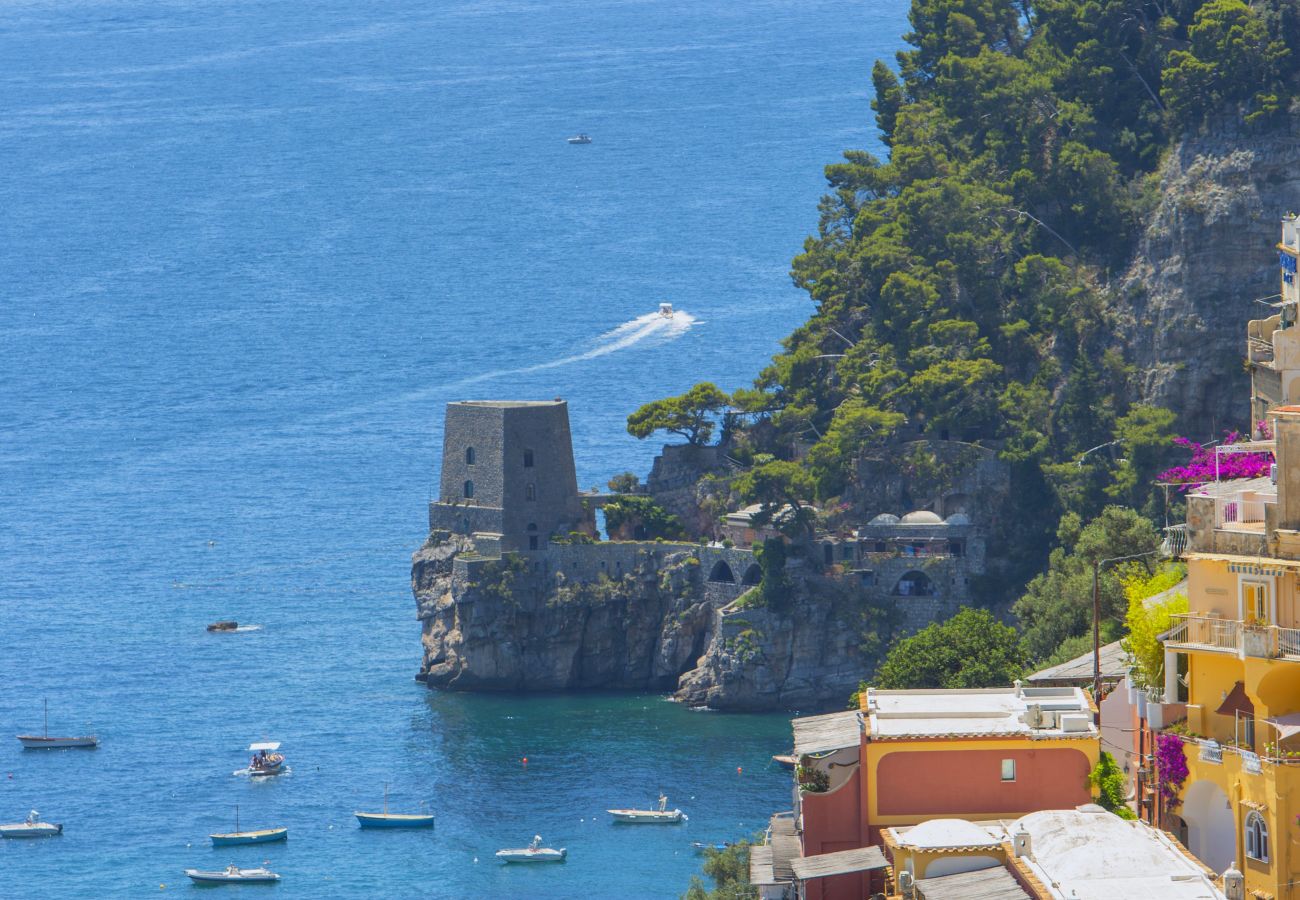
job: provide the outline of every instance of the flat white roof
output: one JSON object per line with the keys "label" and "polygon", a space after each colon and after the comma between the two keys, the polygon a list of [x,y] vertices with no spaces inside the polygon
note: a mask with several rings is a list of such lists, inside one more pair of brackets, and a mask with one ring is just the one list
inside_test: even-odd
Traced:
{"label": "flat white roof", "polygon": [[[868,708],[871,739],[956,736],[1021,735],[1036,737],[1085,737],[1097,734],[1087,694],[1079,687],[1024,687],[964,690],[868,690]],[[1038,706],[1043,712],[1043,725],[1030,724],[1030,706]],[[1062,727],[1061,717],[1072,717],[1067,720],[1071,728]]]}
{"label": "flat white roof", "polygon": [[1023,827],[1031,838],[1031,855],[1020,860],[1031,868],[1043,883],[1052,885],[1054,896],[1080,900],[1113,900],[1120,897],[1139,897],[1145,900],[1225,900],[1224,895],[1212,882],[1202,867],[1187,856],[1167,835],[1139,821],[1125,821],[1091,803],[1072,810],[1054,810],[1032,813],[1008,824],[1008,839]]}

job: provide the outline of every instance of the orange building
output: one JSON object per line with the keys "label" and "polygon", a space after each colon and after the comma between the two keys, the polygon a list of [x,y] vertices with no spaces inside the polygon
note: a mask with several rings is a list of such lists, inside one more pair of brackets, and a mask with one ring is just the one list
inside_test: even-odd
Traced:
{"label": "orange building", "polygon": [[[1095,708],[1085,691],[1074,687],[1025,687],[1018,683],[1009,689],[866,691],[859,710],[793,720],[795,752],[802,762],[796,773],[793,819],[804,858],[880,844],[883,829],[943,818],[978,821],[1019,817],[1038,810],[1069,809],[1092,801],[1087,776],[1099,759],[1100,735],[1094,722]],[[820,878],[803,885],[802,894],[810,900],[836,900],[866,896],[880,887],[878,874],[863,871]]]}

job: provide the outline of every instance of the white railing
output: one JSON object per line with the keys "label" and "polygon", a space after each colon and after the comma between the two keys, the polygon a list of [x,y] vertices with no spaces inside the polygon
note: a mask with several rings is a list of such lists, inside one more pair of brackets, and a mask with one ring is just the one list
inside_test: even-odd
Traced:
{"label": "white railing", "polygon": [[1300,629],[1277,627],[1277,648],[1280,654],[1300,656]]}
{"label": "white railing", "polygon": [[1240,493],[1216,498],[1215,506],[1216,528],[1225,528],[1231,526],[1247,526],[1261,524],[1265,521],[1266,500],[1253,494]]}
{"label": "white railing", "polygon": [[1262,770],[1261,761],[1259,756],[1253,752],[1242,750],[1237,751],[1242,759],[1242,766],[1244,771],[1251,774],[1261,774]]}
{"label": "white railing", "polygon": [[1236,652],[1240,647],[1240,623],[1236,621],[1210,617],[1181,614],[1174,617],[1179,629],[1168,639],[1169,643],[1194,644],[1207,647]]}
{"label": "white railing", "polygon": [[1199,742],[1199,760],[1217,764],[1222,764],[1223,752],[1223,747],[1216,742],[1211,740],[1204,740]]}

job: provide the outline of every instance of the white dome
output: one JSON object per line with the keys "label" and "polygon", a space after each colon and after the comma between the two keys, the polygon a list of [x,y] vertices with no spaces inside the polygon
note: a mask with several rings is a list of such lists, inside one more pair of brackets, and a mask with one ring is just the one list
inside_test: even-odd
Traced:
{"label": "white dome", "polygon": [[957,512],[948,517],[945,521],[951,525],[967,525],[971,524],[971,520],[969,516],[964,513]]}
{"label": "white dome", "polygon": [[896,524],[900,521],[898,516],[888,513],[881,513],[870,520],[869,525],[891,525]]}
{"label": "white dome", "polygon": [[922,510],[909,513],[903,516],[901,522],[904,524],[942,524],[943,520],[936,513],[926,510]]}
{"label": "white dome", "polygon": [[900,839],[901,844],[919,849],[926,848],[945,848],[996,845],[1000,842],[985,829],[966,820],[941,818],[929,820],[909,829]]}

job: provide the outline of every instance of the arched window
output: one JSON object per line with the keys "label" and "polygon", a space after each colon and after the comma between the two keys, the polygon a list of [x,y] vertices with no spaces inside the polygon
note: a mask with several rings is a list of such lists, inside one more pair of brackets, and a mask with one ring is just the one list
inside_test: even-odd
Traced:
{"label": "arched window", "polygon": [[473,498],[474,494],[474,484],[472,480],[466,480],[464,483],[464,497],[468,499]]}
{"label": "arched window", "polygon": [[535,484],[531,483],[527,483],[525,491],[525,499],[528,501],[536,501],[536,491]]}
{"label": "arched window", "polygon": [[529,468],[534,467],[534,452],[530,449],[525,449],[523,456],[523,461],[524,467]]}
{"label": "arched window", "polygon": [[1251,811],[1247,816],[1245,822],[1245,850],[1247,857],[1265,863],[1269,862],[1268,828],[1263,816],[1257,811]]}
{"label": "arched window", "polygon": [[465,461],[467,465],[475,465],[475,451],[473,447],[467,447],[465,453]]}

